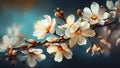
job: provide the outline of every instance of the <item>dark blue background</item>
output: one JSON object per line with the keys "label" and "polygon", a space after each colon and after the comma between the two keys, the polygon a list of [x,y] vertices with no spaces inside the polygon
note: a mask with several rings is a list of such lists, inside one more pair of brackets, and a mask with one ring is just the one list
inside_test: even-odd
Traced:
{"label": "dark blue background", "polygon": [[[68,16],[70,14],[75,14],[76,16],[76,10],[79,8],[83,9],[85,6],[89,7],[92,2],[95,1],[99,3],[100,5],[104,5],[105,7],[106,1],[107,0],[16,0],[19,2],[15,2],[15,0],[0,0],[0,37],[2,36],[6,33],[6,29],[7,27],[12,25],[13,23],[17,23],[22,25],[22,29],[21,32],[28,38],[32,38],[36,39],[36,38],[32,36],[33,30],[33,25],[36,20],[43,19],[43,15],[47,14],[52,16],[53,17],[54,17],[53,10],[59,7],[65,11],[65,15]],[[80,46],[76,46],[72,49],[73,53],[73,58],[70,60],[68,60],[64,59],[63,62],[60,63],[54,62],[53,58],[51,58],[46,52],[43,52],[47,55],[47,59],[46,60],[42,62],[37,64],[36,68],[93,68],[99,68],[97,67],[104,68],[110,67],[113,68],[120,68],[120,46],[112,46],[111,53],[109,56],[102,56],[104,55],[96,56],[91,56],[90,54],[86,54],[85,52],[88,45],[81,47]],[[21,63],[23,62],[18,62],[16,66],[13,66],[9,63],[4,62],[0,62],[0,68],[28,68],[28,66]],[[31,4],[28,3],[31,2]],[[28,5],[27,7],[25,6]],[[45,51],[45,49],[43,50]],[[15,4],[16,3],[18,4]]]}

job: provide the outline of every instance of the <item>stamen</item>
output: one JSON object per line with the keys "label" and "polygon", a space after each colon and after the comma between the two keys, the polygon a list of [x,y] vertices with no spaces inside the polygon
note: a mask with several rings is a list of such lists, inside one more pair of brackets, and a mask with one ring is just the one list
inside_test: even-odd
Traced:
{"label": "stamen", "polygon": [[61,51],[64,49],[60,46],[58,46],[58,50]]}
{"label": "stamen", "polygon": [[93,14],[91,17],[92,20],[95,20],[99,17],[97,15]]}
{"label": "stamen", "polygon": [[47,32],[45,33],[49,33],[51,27],[49,26],[47,26],[46,29]]}

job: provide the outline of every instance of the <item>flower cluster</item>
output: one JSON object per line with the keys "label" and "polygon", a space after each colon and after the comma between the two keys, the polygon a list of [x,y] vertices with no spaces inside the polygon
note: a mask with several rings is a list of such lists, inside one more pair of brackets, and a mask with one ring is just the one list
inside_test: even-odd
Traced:
{"label": "flower cluster", "polygon": [[[43,45],[44,48],[46,48],[48,53],[53,56],[55,62],[61,62],[63,59],[64,56],[67,59],[71,59],[73,55],[72,51],[71,49],[76,45],[78,45],[83,46],[81,45],[86,45],[88,40],[90,41],[90,45],[89,46],[86,50],[86,53],[89,53],[93,55],[108,54],[109,54],[109,51],[112,46],[110,45],[119,45],[120,43],[120,33],[117,33],[119,34],[114,36],[115,38],[114,37],[115,43],[109,41],[114,38],[109,38],[112,37],[112,29],[120,26],[120,0],[116,1],[115,6],[111,0],[107,0],[106,5],[110,11],[108,12],[107,12],[105,7],[104,6],[100,6],[98,3],[94,2],[90,5],[90,9],[89,7],[85,7],[83,10],[79,9],[77,11],[78,18],[74,18],[76,17],[72,14],[66,17],[63,10],[59,8],[57,8],[54,12],[55,17],[62,20],[64,22],[60,23],[57,23],[55,18],[52,19],[49,15],[44,15],[45,19],[37,21],[36,22],[34,25],[34,29],[33,36],[37,37],[38,41],[39,40],[43,42],[38,42],[32,39],[28,40],[24,38],[24,42],[22,41],[23,37],[21,33],[20,34],[20,30],[19,26],[15,25],[12,26],[12,28],[8,28],[7,30],[7,34],[3,36],[2,41],[2,42],[0,45],[0,52],[5,52],[6,54],[6,61],[12,61],[13,65],[14,63],[15,65],[17,57],[20,61],[25,61],[30,67],[34,67],[37,63],[45,59],[47,59],[46,58],[45,54],[41,54],[43,53],[43,50],[38,47]],[[111,28],[111,25],[115,25],[117,24],[117,26],[112,26]],[[62,31],[61,33],[58,31]],[[22,44],[19,43],[23,42],[22,43]],[[47,35],[48,37],[45,36]],[[21,55],[23,54],[24,56]],[[52,33],[52,37],[51,35]]]}

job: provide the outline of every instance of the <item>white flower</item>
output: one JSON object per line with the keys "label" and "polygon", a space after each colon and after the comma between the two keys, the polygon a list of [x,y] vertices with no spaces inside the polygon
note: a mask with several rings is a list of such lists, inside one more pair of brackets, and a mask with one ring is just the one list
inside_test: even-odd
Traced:
{"label": "white flower", "polygon": [[95,36],[95,31],[91,29],[90,28],[90,24],[89,23],[85,21],[81,22],[81,19],[79,19],[76,23],[75,22],[71,28],[65,30],[65,35],[69,37],[70,38],[69,43],[70,47],[72,47],[77,43],[80,45],[85,45],[87,41],[85,37],[91,37]]}
{"label": "white flower", "polygon": [[11,37],[19,37],[21,35],[20,31],[20,27],[22,26],[15,24],[14,23],[12,27],[8,27],[7,30],[7,35]]}
{"label": "white flower", "polygon": [[120,0],[116,1],[115,4],[114,4],[112,0],[107,0],[106,5],[108,8],[108,9],[113,10],[120,10]]}
{"label": "white flower", "polygon": [[28,50],[23,50],[22,53],[27,55],[25,56],[21,56],[20,59],[23,60],[27,59],[27,63],[30,67],[34,67],[36,65],[37,61],[39,62],[45,59],[46,57],[43,53],[42,55],[43,50],[41,49],[37,49],[31,48]]}
{"label": "white flower", "polygon": [[66,20],[66,23],[63,25],[57,27],[62,30],[63,30],[67,28],[71,28],[75,22],[75,16],[73,15],[69,15]]}
{"label": "white flower", "polygon": [[52,18],[48,15],[43,16],[45,17],[45,19],[40,21],[37,21],[34,26],[35,31],[33,32],[33,36],[35,36],[39,39],[43,39],[44,38],[46,34],[50,33],[54,33],[54,27],[56,22],[55,18],[51,19]]}
{"label": "white flower", "polygon": [[53,53],[55,54],[54,60],[57,62],[61,62],[63,60],[63,56],[64,56],[68,59],[71,59],[72,57],[72,53],[70,49],[69,49],[65,43],[57,44],[59,43],[54,43],[52,44],[47,48],[47,52],[50,54],[54,54]]}
{"label": "white flower", "polygon": [[120,0],[116,1],[115,4],[114,4],[112,0],[107,0],[106,6],[109,8],[107,9],[114,10],[110,12],[113,14],[111,14],[113,18],[118,17],[120,23]]}
{"label": "white flower", "polygon": [[2,39],[3,41],[3,42],[0,46],[1,51],[3,51],[3,52],[14,46],[16,43],[15,39],[14,38],[10,38],[8,35],[4,35]]}
{"label": "white flower", "polygon": [[109,13],[105,12],[105,10],[102,6],[101,8],[98,3],[94,2],[91,4],[91,9],[87,7],[86,6],[83,10],[83,20],[90,22],[91,25],[97,24],[104,25],[105,21],[109,16]]}

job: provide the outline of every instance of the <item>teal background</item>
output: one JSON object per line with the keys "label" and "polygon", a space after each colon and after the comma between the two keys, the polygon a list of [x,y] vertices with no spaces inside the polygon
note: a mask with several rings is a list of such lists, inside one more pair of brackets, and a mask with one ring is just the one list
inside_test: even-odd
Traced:
{"label": "teal background", "polygon": [[[53,10],[59,7],[65,11],[65,16],[68,16],[70,14],[75,14],[76,16],[76,10],[79,8],[83,9],[85,6],[89,7],[90,5],[93,1],[97,2],[101,5],[104,5],[105,7],[106,1],[107,0],[35,0],[33,5],[31,7],[24,9],[25,8],[22,4],[18,6],[14,5],[12,6],[7,4],[14,4],[12,3],[16,0],[0,0],[0,37],[2,37],[5,33],[6,35],[6,29],[7,27],[12,26],[13,23],[21,24],[22,25],[22,29],[21,30],[22,34],[26,36],[27,39],[32,38],[38,41],[39,40],[35,39],[37,38],[32,36],[33,30],[33,26],[35,21],[37,20],[44,19],[43,15],[47,14],[52,16],[54,18]],[[84,46],[80,47],[81,46],[76,46],[72,49],[73,53],[73,58],[69,60],[65,59],[60,63],[54,62],[53,57],[52,59],[46,51],[46,49],[44,49],[44,53],[47,55],[47,59],[44,61],[40,63],[39,62],[35,68],[93,68],[99,68],[97,67],[104,68],[110,67],[115,68],[119,68],[120,66],[120,46],[116,47],[115,45],[111,50],[111,54],[108,56],[102,56],[104,55],[96,56],[92,56],[89,54],[87,54],[85,53],[87,46],[88,48],[89,42],[88,40],[88,44]],[[23,62],[18,62],[16,66],[13,66],[9,64],[11,63],[1,62],[0,63],[0,67],[3,68],[28,68],[28,66],[23,64],[21,63]],[[19,0],[17,1],[24,2],[24,0],[23,0]],[[58,22],[58,19],[57,20]]]}

